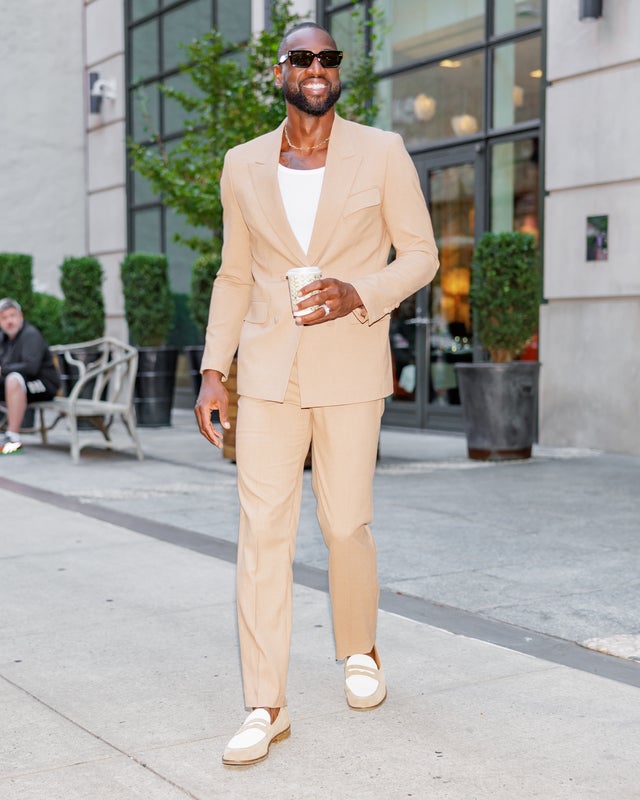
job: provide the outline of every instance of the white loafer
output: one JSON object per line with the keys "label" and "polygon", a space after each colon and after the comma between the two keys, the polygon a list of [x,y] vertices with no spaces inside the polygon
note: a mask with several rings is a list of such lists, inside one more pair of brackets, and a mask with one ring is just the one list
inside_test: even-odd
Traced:
{"label": "white loafer", "polygon": [[345,692],[348,704],[352,708],[359,710],[364,710],[378,707],[386,698],[387,693],[385,679],[376,648],[374,646],[374,658],[368,655],[360,654],[354,654],[345,660]]}
{"label": "white loafer", "polygon": [[222,758],[223,764],[231,766],[243,766],[255,764],[263,760],[268,756],[270,745],[286,738],[290,735],[290,723],[287,708],[281,708],[275,721],[271,724],[269,712],[263,708],[256,709],[250,713],[241,727],[228,743]]}

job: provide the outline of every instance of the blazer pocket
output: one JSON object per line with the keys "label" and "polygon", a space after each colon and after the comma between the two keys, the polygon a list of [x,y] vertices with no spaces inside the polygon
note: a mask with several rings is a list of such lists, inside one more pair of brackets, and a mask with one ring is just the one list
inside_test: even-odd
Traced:
{"label": "blazer pocket", "polygon": [[268,306],[267,302],[263,301],[256,301],[252,302],[244,319],[245,322],[254,323],[258,323],[258,324],[266,322]]}
{"label": "blazer pocket", "polygon": [[345,217],[362,209],[378,205],[381,203],[380,191],[378,187],[371,188],[350,196],[345,203],[343,215]]}

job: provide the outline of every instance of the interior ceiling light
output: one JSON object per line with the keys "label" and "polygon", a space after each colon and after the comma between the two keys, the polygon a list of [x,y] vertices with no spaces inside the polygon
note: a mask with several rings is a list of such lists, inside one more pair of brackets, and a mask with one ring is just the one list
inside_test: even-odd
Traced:
{"label": "interior ceiling light", "polygon": [[457,68],[461,66],[461,61],[448,59],[444,59],[438,63],[442,68]]}
{"label": "interior ceiling light", "polygon": [[413,104],[413,109],[415,117],[422,122],[430,121],[434,117],[436,110],[436,103],[435,99],[420,92],[415,98]]}
{"label": "interior ceiling light", "polygon": [[537,69],[533,70],[529,73],[530,77],[538,79],[542,78],[543,73],[541,69]]}

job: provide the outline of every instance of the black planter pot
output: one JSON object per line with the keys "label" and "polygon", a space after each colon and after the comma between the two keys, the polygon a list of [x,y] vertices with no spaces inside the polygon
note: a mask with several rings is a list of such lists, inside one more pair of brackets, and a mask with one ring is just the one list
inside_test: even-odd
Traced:
{"label": "black planter pot", "polygon": [[137,425],[141,427],[163,427],[171,425],[171,413],[173,405],[178,349],[173,347],[143,347],[138,349],[138,368],[135,385],[134,404],[136,415]]}
{"label": "black planter pot", "polygon": [[194,402],[197,398],[200,390],[201,382],[201,376],[200,369],[202,358],[204,351],[204,346],[188,346],[183,349],[186,355],[192,389],[193,390]]}
{"label": "black planter pot", "polygon": [[461,398],[463,418],[469,458],[479,460],[499,460],[530,458],[536,431],[538,383],[540,363],[521,361],[502,364],[488,363],[460,364],[455,365]]}

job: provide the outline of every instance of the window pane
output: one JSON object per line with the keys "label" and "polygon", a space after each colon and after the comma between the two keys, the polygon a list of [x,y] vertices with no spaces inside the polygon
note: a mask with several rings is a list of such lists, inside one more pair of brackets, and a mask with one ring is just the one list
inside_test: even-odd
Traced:
{"label": "window pane", "polygon": [[541,7],[541,0],[494,0],[494,34],[501,34],[536,25],[541,25],[542,20]]}
{"label": "window pane", "polygon": [[162,18],[163,30],[164,61],[163,70],[175,69],[180,63],[184,63],[186,59],[184,48],[179,46],[189,43],[209,30],[212,24],[210,0],[194,0],[193,2],[166,13]]}
{"label": "window pane", "polygon": [[517,43],[504,45],[494,48],[494,96],[493,127],[497,128],[509,126],[517,123],[539,118],[542,80],[541,59],[541,37],[534,37]]}
{"label": "window pane", "polygon": [[226,2],[218,3],[217,21],[217,28],[221,33],[224,39],[235,43],[239,43],[248,40],[251,34],[251,0],[235,0],[235,2]]}
{"label": "window pane", "polygon": [[131,174],[132,178],[131,186],[132,192],[132,196],[131,198],[132,204],[138,205],[150,203],[157,199],[157,198],[147,180],[141,176],[135,169]]}
{"label": "window pane", "polygon": [[[165,95],[164,98],[164,133],[165,135],[182,131],[188,113],[179,102],[170,97]],[[167,86],[183,92],[191,96],[195,96],[197,89],[187,73],[180,73],[166,79],[164,82]]]}
{"label": "window pane", "polygon": [[407,146],[417,146],[438,140],[471,135],[483,129],[482,108],[482,87],[483,61],[482,52],[458,60],[415,70],[380,81],[378,85],[378,100],[381,110],[378,120],[378,126],[399,132],[403,137]]}
{"label": "window pane", "polygon": [[158,21],[155,19],[131,29],[131,73],[132,83],[158,73],[159,69],[158,26]]}
{"label": "window pane", "polygon": [[173,291],[189,294],[190,290],[191,267],[198,254],[185,244],[174,240],[175,233],[188,237],[199,234],[204,235],[202,231],[198,231],[187,223],[183,216],[178,215],[174,210],[167,208],[165,217],[167,238],[166,251],[169,264],[170,283]]}
{"label": "window pane", "polygon": [[131,20],[133,21],[157,10],[158,4],[158,0],[130,0]]}
{"label": "window pane", "polygon": [[492,147],[491,160],[491,228],[494,232],[517,231],[538,235],[539,223],[538,138],[522,140],[497,144]]}
{"label": "window pane", "polygon": [[387,30],[380,38],[383,43],[383,48],[379,58],[379,67],[383,69],[430,57],[439,53],[483,40],[485,24],[485,0],[437,0],[429,2],[422,0],[384,0],[379,6],[383,12],[384,20]]}
{"label": "window pane", "polygon": [[160,131],[159,108],[159,94],[158,83],[138,87],[132,94],[132,135],[135,141],[143,141],[147,140]]}
{"label": "window pane", "polygon": [[159,206],[158,208],[134,211],[132,215],[133,221],[133,249],[138,252],[148,252],[155,253],[162,252],[161,219],[161,210]]}

